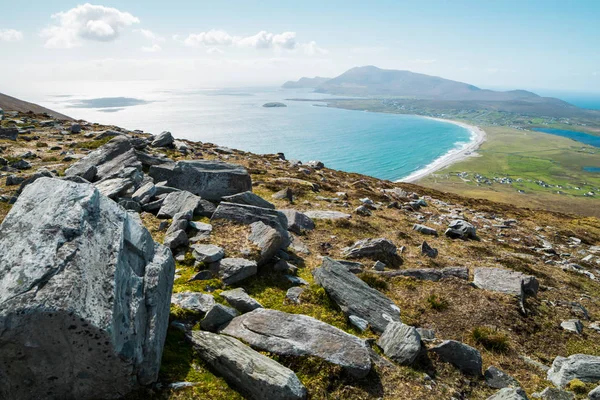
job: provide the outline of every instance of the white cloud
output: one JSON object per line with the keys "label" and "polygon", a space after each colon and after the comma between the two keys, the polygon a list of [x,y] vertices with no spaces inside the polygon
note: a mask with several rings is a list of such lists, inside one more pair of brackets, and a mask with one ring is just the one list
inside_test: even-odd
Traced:
{"label": "white cloud", "polygon": [[154,42],[164,42],[165,40],[164,38],[147,29],[139,29],[135,30],[135,32],[140,34],[145,38]]}
{"label": "white cloud", "polygon": [[198,34],[190,34],[184,41],[185,45],[191,47],[197,47],[202,45],[209,46],[228,46],[234,44],[234,38],[226,32],[222,30],[211,30],[207,32],[202,32]]}
{"label": "white cloud", "polygon": [[417,64],[432,64],[437,62],[437,60],[435,59],[413,59],[415,60],[410,60],[409,62]]}
{"label": "white cloud", "polygon": [[19,41],[23,39],[23,35],[22,32],[12,29],[0,29],[0,41],[10,42],[14,42]]}
{"label": "white cloud", "polygon": [[116,40],[124,28],[140,22],[138,18],[127,12],[123,12],[118,9],[85,3],[67,11],[54,14],[52,18],[57,21],[57,25],[52,25],[42,31],[42,36],[46,38],[45,48],[70,48],[80,46],[83,40],[87,40],[107,42]]}
{"label": "white cloud", "polygon": [[296,32],[283,32],[279,34],[261,31],[254,35],[245,37],[235,36],[231,35],[223,30],[210,30],[210,31],[191,34],[184,40],[185,45],[190,47],[211,46],[232,46],[262,49],[267,49],[271,48],[278,49],[294,50],[297,46],[296,37]]}
{"label": "white cloud", "polygon": [[223,54],[224,52],[224,51],[216,47],[212,47],[206,50],[207,55],[208,54],[213,54],[211,55],[218,54]]}
{"label": "white cloud", "polygon": [[315,41],[310,42],[302,45],[304,52],[308,55],[325,55],[329,53],[330,52],[325,49],[321,48],[317,45]]}
{"label": "white cloud", "polygon": [[143,46],[141,49],[142,51],[147,52],[157,52],[162,50],[161,46],[157,44],[153,44],[152,46]]}

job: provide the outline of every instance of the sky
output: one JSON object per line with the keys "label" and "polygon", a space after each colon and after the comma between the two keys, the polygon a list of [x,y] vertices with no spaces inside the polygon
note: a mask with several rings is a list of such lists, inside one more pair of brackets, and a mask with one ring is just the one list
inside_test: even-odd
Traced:
{"label": "sky", "polygon": [[119,0],[86,3],[63,0],[28,0],[24,2],[0,0],[0,93],[25,94],[90,82],[114,85],[127,81],[167,81],[186,87],[272,86],[303,76],[335,76],[354,66],[371,65],[392,69],[404,69],[466,82],[485,88],[502,89],[538,89],[600,93],[600,1],[510,0],[409,0],[331,1],[325,0],[279,1]]}

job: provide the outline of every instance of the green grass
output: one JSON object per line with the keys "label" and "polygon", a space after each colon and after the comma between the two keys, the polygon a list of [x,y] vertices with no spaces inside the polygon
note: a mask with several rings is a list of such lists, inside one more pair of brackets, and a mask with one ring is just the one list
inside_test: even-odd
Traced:
{"label": "green grass", "polygon": [[449,304],[447,300],[435,294],[431,294],[426,300],[429,307],[434,310],[437,311],[441,311],[446,310],[449,306]]}
{"label": "green grass", "polygon": [[478,344],[482,346],[486,349],[494,352],[503,353],[507,352],[509,348],[509,337],[505,334],[494,329],[489,327],[475,327],[472,331],[472,339]]}

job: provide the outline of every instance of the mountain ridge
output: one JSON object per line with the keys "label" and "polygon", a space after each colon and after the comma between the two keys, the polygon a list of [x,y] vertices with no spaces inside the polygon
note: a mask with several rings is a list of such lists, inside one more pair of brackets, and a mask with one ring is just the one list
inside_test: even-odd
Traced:
{"label": "mountain ridge", "polygon": [[73,120],[73,118],[49,109],[34,103],[29,102],[21,100],[17,98],[0,93],[0,108],[1,108],[7,111],[16,111],[24,113],[31,112],[35,114],[47,114],[51,116],[60,120]]}

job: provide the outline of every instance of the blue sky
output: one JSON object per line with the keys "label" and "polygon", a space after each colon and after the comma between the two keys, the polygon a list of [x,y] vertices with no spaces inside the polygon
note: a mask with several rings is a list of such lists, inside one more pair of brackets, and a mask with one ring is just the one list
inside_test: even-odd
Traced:
{"label": "blue sky", "polygon": [[550,89],[600,93],[600,1],[507,0],[489,1],[415,1],[240,1],[98,1],[91,5],[65,0],[28,0],[26,8],[13,1],[0,0],[0,65],[0,91],[52,83],[62,82],[152,80],[176,81],[199,87],[253,85],[273,85],[305,75],[334,76],[354,66],[371,64],[386,68],[404,69],[441,76],[491,88]]}

